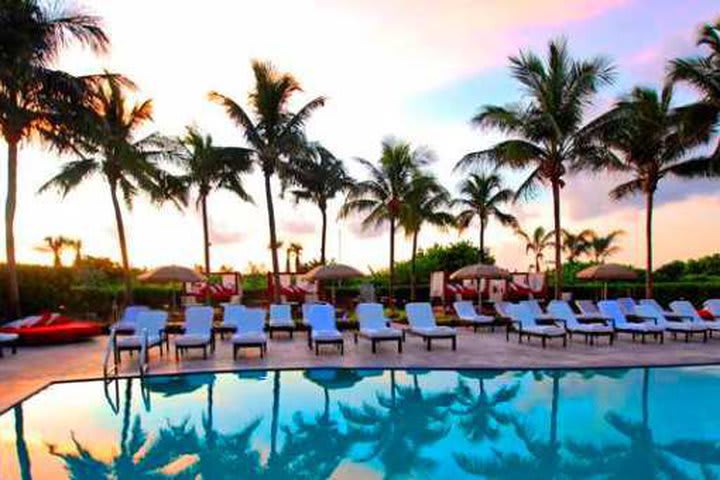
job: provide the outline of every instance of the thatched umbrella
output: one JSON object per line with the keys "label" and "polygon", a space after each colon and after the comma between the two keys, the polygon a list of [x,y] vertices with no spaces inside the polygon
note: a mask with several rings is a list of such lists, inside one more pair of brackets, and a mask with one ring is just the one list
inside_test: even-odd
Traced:
{"label": "thatched umbrella", "polygon": [[611,264],[600,264],[587,267],[576,274],[577,279],[592,281],[603,281],[602,297],[607,299],[607,282],[619,280],[633,280],[637,279],[637,274],[632,268],[617,264],[609,263]]}
{"label": "thatched umbrella", "polygon": [[[144,282],[153,283],[193,282],[202,282],[206,281],[206,277],[193,269],[181,266],[173,265],[169,265],[156,268],[148,272],[146,272],[138,276],[138,279]],[[172,295],[171,302],[174,307],[174,295]]]}
{"label": "thatched umbrella", "polygon": [[[303,276],[304,279],[310,281],[337,281],[346,279],[362,277],[364,274],[353,267],[343,264],[331,264],[327,265],[321,265],[312,269]],[[335,304],[335,282],[331,286],[331,293],[332,303]]]}
{"label": "thatched umbrella", "polygon": [[456,280],[460,280],[473,279],[478,280],[478,308],[482,309],[482,291],[480,287],[480,279],[484,279],[488,280],[495,279],[501,279],[508,278],[510,275],[508,271],[502,268],[488,264],[478,263],[463,267],[451,274],[449,279]]}

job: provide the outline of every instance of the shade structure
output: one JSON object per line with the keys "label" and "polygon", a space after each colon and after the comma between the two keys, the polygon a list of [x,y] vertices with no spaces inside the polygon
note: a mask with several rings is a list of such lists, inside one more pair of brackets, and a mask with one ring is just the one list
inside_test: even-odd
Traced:
{"label": "shade structure", "polygon": [[633,280],[637,279],[637,274],[632,268],[617,264],[599,264],[584,269],[576,274],[576,278],[584,280],[608,281],[619,280]]}
{"label": "shade structure", "polygon": [[159,283],[182,282],[202,282],[206,280],[204,276],[193,269],[181,266],[173,265],[159,267],[138,276],[138,279],[145,282]]}
{"label": "shade structure", "polygon": [[327,265],[321,265],[314,268],[305,274],[304,278],[309,281],[340,280],[361,277],[365,275],[362,272],[350,266],[343,264],[331,264]]}
{"label": "shade structure", "polygon": [[480,263],[465,266],[454,272],[450,275],[450,279],[455,280],[478,279],[500,279],[509,277],[509,272],[506,270],[494,265]]}

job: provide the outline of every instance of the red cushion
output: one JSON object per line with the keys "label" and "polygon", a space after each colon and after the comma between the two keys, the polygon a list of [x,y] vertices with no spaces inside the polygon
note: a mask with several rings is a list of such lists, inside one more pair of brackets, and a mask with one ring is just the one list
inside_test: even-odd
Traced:
{"label": "red cushion", "polygon": [[0,328],[0,332],[7,333],[17,333],[20,337],[20,343],[28,345],[55,344],[72,342],[81,340],[101,334],[102,332],[100,325],[88,322],[73,321],[67,318],[66,323],[56,324],[54,323],[47,326],[18,328],[14,327],[10,327]]}
{"label": "red cushion", "polygon": [[702,310],[698,310],[698,314],[704,319],[709,320],[713,320],[714,318],[713,314],[708,310],[706,309],[700,309]]}

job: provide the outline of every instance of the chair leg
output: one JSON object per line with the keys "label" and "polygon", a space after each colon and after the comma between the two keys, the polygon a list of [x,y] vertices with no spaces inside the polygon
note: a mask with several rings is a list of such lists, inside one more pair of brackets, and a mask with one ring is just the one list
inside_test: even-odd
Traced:
{"label": "chair leg", "polygon": [[12,346],[12,350],[11,351],[13,355],[17,354],[17,344],[13,344]]}
{"label": "chair leg", "polygon": [[[563,338],[563,347],[566,348],[567,348],[567,335],[564,335]],[[592,336],[591,338],[591,346],[592,344]]]}
{"label": "chair leg", "polygon": [[452,350],[455,351],[456,351],[457,347],[457,339],[456,337],[452,337]]}
{"label": "chair leg", "polygon": [[264,349],[262,343],[259,348],[260,348],[260,357],[263,358],[264,358]]}
{"label": "chair leg", "polygon": [[354,343],[357,344],[358,342],[358,336],[357,332],[354,332]]}
{"label": "chair leg", "polygon": [[233,345],[233,360],[236,361],[237,359],[238,346],[237,345]]}
{"label": "chair leg", "polygon": [[374,340],[371,340],[371,350],[374,355],[376,352],[376,340],[372,339]]}
{"label": "chair leg", "polygon": [[176,344],[175,353],[175,358],[176,362],[179,362],[179,356],[180,346],[179,348]]}
{"label": "chair leg", "polygon": [[546,348],[546,338],[544,335],[542,338],[541,336],[542,342],[542,348]]}
{"label": "chair leg", "polygon": [[4,348],[0,346],[0,358],[3,358],[4,356],[3,349]]}
{"label": "chair leg", "polygon": [[316,356],[319,356],[319,343],[317,342],[315,342],[315,352]]}
{"label": "chair leg", "polygon": [[402,354],[402,348],[403,350],[402,343],[403,343],[401,339],[398,339],[398,353]]}
{"label": "chair leg", "polygon": [[340,345],[340,352],[341,356],[344,356],[344,342],[341,342]]}
{"label": "chair leg", "polygon": [[207,346],[203,346],[203,359],[207,359]]}
{"label": "chair leg", "polygon": [[427,351],[431,351],[432,348],[431,343],[432,341],[430,337],[427,337],[426,340],[426,347]]}

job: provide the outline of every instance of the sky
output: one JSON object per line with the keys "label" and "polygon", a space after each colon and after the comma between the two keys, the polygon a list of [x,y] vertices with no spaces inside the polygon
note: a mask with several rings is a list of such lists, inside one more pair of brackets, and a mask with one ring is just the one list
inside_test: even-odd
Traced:
{"label": "sky", "polygon": [[[306,132],[347,162],[350,172],[359,179],[365,174],[354,158],[377,160],[382,139],[391,136],[431,148],[438,158],[431,168],[454,195],[463,176],[451,173],[453,164],[466,153],[490,146],[502,137],[496,132],[476,130],[468,121],[482,105],[518,102],[523,94],[509,75],[507,57],[525,49],[544,53],[548,40],[565,36],[575,57],[606,56],[618,67],[616,84],[601,91],[587,114],[591,118],[636,85],[659,87],[669,58],[700,53],[693,43],[699,26],[720,16],[720,8],[715,0],[483,0],[404,0],[382,1],[338,0],[266,0],[262,2],[211,0],[193,2],[88,0],[77,3],[83,10],[101,16],[112,43],[111,52],[100,57],[79,48],[69,48],[58,61],[58,67],[79,75],[105,70],[124,73],[138,85],[137,99],[153,98],[155,109],[154,122],[145,133],[182,134],[188,124],[213,135],[217,145],[242,146],[242,133],[206,95],[216,89],[244,104],[252,84],[250,59],[270,60],[281,70],[294,73],[305,91],[293,101],[293,108],[320,94],[329,100],[310,120]],[[120,258],[109,190],[99,177],[62,198],[54,192],[36,193],[71,157],[62,157],[38,145],[26,144],[20,150],[16,242],[18,262],[50,264],[51,256],[41,248],[44,236],[61,235],[82,239],[86,255]],[[655,217],[655,265],[717,252],[719,199],[717,182],[666,180],[657,193]],[[644,260],[644,209],[640,198],[613,203],[607,193],[622,177],[581,175],[569,177],[562,193],[563,227],[572,230],[591,228],[601,233],[624,229],[617,261],[641,266]],[[173,263],[191,266],[202,263],[202,223],[193,202],[182,212],[169,205],[157,207],[141,197],[125,215],[131,263],[141,268]],[[265,269],[270,265],[269,238],[261,175],[258,171],[244,180],[256,204],[243,203],[229,192],[215,191],[209,199],[213,268],[228,265],[244,272],[251,263]],[[358,218],[335,220],[341,197],[331,204],[327,257],[367,270],[385,267],[388,260],[388,229],[363,231]],[[296,205],[289,195],[280,199],[278,183],[274,185],[279,240],[303,244],[303,259],[320,257],[320,212],[311,204]],[[502,267],[523,270],[531,263],[520,240],[509,230],[491,222],[485,241]],[[510,206],[527,232],[538,226],[552,227],[552,205],[547,191],[532,200]],[[459,238],[477,242],[477,225],[463,233],[423,229],[418,243],[422,247],[453,242]],[[0,195],[6,195],[6,146],[0,145]],[[400,233],[396,258],[402,260],[410,256],[410,244]],[[522,182],[522,172],[505,172],[505,180],[512,188]],[[680,91],[680,100],[692,100],[693,91]]]}

